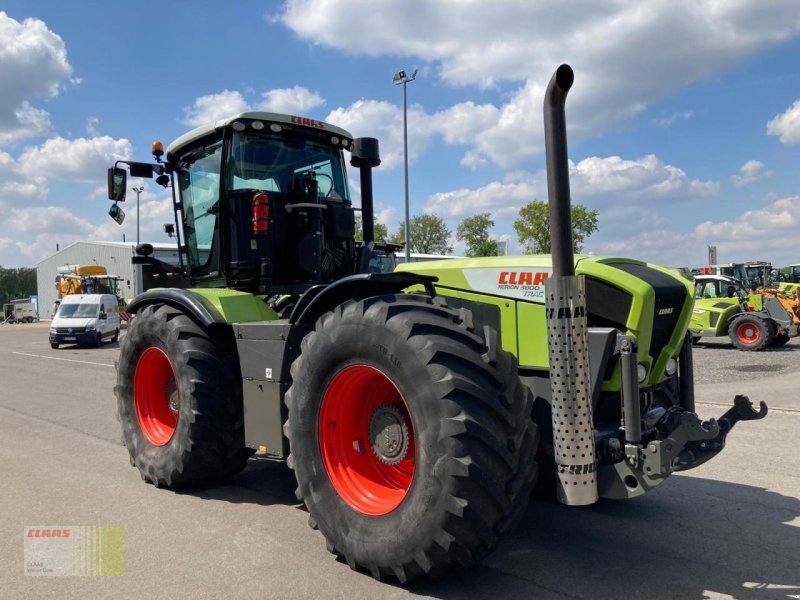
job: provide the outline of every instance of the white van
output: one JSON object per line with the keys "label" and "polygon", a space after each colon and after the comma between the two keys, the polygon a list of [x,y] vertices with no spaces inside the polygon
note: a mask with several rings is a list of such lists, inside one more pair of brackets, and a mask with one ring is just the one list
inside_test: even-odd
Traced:
{"label": "white van", "polygon": [[76,294],[65,296],[61,301],[60,305],[51,323],[49,338],[51,347],[55,349],[61,344],[69,343],[76,344],[91,344],[99,347],[103,340],[117,341],[120,329],[120,320],[117,298],[111,294]]}

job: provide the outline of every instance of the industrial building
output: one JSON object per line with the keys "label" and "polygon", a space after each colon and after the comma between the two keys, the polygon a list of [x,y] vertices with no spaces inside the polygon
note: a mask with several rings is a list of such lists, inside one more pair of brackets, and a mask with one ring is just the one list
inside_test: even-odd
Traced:
{"label": "industrial building", "polygon": [[[58,268],[70,265],[98,265],[106,267],[108,275],[121,277],[119,291],[120,296],[127,301],[131,299],[139,293],[142,287],[141,276],[134,267],[131,260],[135,253],[135,243],[115,242],[81,241],[73,244],[40,261],[37,265],[37,278],[39,319],[51,319],[53,303],[59,298],[55,285]],[[173,265],[179,264],[177,244],[159,243],[153,245],[154,250],[153,257]]]}

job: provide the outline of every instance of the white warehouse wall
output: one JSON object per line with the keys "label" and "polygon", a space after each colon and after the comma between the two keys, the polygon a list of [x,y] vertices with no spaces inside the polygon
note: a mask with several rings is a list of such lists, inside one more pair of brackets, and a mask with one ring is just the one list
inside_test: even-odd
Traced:
{"label": "white warehouse wall", "polygon": [[[58,268],[67,265],[98,265],[106,267],[108,274],[121,277],[120,292],[122,298],[128,301],[138,294],[135,272],[131,260],[134,255],[135,243],[83,241],[75,243],[44,259],[37,264],[37,283],[39,302],[39,315],[41,319],[52,319],[52,304],[59,298],[55,286],[55,280]],[[178,264],[178,254],[176,244],[162,244],[154,244],[154,257],[171,264]]]}

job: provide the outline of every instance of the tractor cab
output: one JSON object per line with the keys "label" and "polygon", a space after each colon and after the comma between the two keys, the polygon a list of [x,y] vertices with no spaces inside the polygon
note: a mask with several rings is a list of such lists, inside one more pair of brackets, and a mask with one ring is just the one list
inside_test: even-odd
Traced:
{"label": "tractor cab", "polygon": [[[364,243],[355,242],[355,212],[348,190],[344,151],[352,152],[351,164],[367,171],[379,164],[377,141],[368,137],[355,140],[344,129],[310,119],[270,113],[253,112],[240,114],[191,131],[170,144],[162,162],[163,147],[158,141],[153,147],[156,164],[126,162],[132,176],[157,177],[156,183],[172,188],[176,219],[175,230],[180,248],[182,287],[222,287],[259,294],[293,294],[361,272],[367,272],[372,246],[372,218],[371,173],[367,173],[370,185],[362,185],[362,207],[365,224]],[[109,170],[109,198],[118,202],[124,200],[126,170],[117,166]],[[145,252],[138,261],[156,268],[161,266]]]}
{"label": "tractor cab", "polygon": [[749,297],[749,292],[740,281],[731,277],[710,275],[708,276],[699,276],[695,278],[695,299],[734,299],[747,301]]}

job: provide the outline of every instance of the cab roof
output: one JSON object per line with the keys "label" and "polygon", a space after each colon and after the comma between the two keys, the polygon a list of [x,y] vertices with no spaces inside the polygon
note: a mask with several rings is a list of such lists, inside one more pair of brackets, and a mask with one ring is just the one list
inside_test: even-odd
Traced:
{"label": "cab roof", "polygon": [[266,124],[271,123],[285,124],[290,125],[294,128],[305,128],[315,132],[326,131],[341,138],[348,139],[351,143],[354,137],[346,130],[324,122],[304,117],[283,114],[264,112],[242,112],[196,128],[180,136],[169,145],[166,152],[168,158],[180,154],[183,149],[201,139],[230,125],[235,121],[239,120],[251,122],[256,121],[262,121]]}

